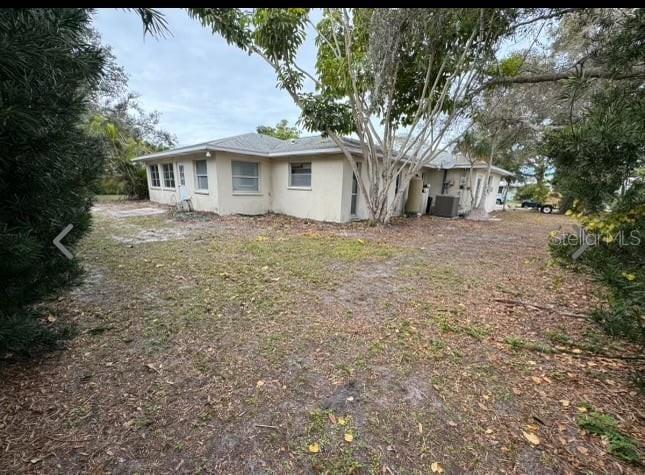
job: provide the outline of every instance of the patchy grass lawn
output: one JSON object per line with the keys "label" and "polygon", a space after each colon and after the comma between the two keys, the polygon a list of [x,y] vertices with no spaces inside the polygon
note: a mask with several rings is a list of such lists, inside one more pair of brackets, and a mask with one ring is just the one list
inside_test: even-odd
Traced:
{"label": "patchy grass lawn", "polygon": [[[56,323],[75,325],[79,333],[63,350],[30,362],[5,362],[0,368],[0,471],[8,473],[30,471],[48,473],[88,472],[345,473],[514,472],[518,473],[639,472],[643,467],[620,456],[637,454],[644,440],[642,391],[638,388],[639,361],[603,357],[637,352],[624,342],[609,339],[580,316],[599,302],[604,293],[586,277],[551,265],[546,248],[548,231],[568,225],[567,217],[518,211],[498,213],[499,220],[484,223],[430,218],[404,220],[387,229],[305,222],[280,216],[236,217],[167,213],[150,203],[102,202],[95,208],[94,230],[77,251],[87,271],[83,284],[44,306]],[[605,424],[601,429],[584,418],[590,414]]]}

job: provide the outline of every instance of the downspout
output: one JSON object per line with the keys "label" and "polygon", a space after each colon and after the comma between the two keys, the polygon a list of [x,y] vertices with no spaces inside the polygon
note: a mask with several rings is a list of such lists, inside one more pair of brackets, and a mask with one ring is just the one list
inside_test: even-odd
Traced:
{"label": "downspout", "polygon": [[447,184],[446,186],[447,180],[447,176],[448,170],[444,168],[443,170],[442,189],[441,193],[442,195],[446,194],[447,188]]}

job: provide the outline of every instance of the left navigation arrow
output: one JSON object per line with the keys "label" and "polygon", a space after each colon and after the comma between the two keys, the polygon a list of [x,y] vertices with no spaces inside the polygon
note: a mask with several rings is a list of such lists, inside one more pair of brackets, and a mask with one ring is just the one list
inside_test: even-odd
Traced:
{"label": "left navigation arrow", "polygon": [[73,259],[73,255],[60,241],[73,229],[73,224],[69,224],[54,238],[53,243],[58,249],[61,253],[65,255],[69,259]]}

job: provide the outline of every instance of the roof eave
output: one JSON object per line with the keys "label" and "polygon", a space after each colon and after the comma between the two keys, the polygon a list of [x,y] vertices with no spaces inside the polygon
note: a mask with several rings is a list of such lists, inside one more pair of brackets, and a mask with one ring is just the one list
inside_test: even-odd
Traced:
{"label": "roof eave", "polygon": [[[193,154],[197,152],[216,151],[271,158],[275,157],[277,158],[293,156],[304,156],[322,154],[342,153],[341,149],[337,147],[324,149],[297,150],[284,152],[275,152],[267,153],[241,149],[234,149],[221,147],[205,146],[200,146],[183,149],[179,151],[175,150],[155,153],[135,158],[133,161],[145,161],[168,158]],[[354,154],[361,152],[357,150],[349,150]]]}
{"label": "roof eave", "polygon": [[198,152],[214,151],[216,149],[214,147],[206,145],[201,145],[197,146],[189,147],[179,150],[170,150],[141,156],[133,159],[133,161],[145,161],[149,160],[180,156],[192,154]]}

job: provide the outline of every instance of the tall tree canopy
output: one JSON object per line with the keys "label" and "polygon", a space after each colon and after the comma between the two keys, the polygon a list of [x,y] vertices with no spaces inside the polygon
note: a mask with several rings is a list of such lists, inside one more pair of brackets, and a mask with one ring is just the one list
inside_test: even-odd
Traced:
{"label": "tall tree canopy", "polygon": [[277,123],[275,127],[261,125],[256,128],[257,132],[264,135],[267,135],[283,140],[297,139],[300,135],[300,131],[295,127],[289,127],[286,118]]}
{"label": "tall tree canopy", "polygon": [[[137,101],[138,95],[126,92],[121,95],[102,96],[100,101],[94,105],[88,117],[86,127],[90,134],[103,140],[106,147],[108,156],[98,191],[107,194],[124,194],[131,198],[142,199],[148,198],[148,188],[146,170],[141,164],[131,161],[138,156],[166,149],[174,145],[175,137],[159,127],[159,116],[158,112],[146,113]],[[127,89],[127,80],[125,80],[123,90]]]}

